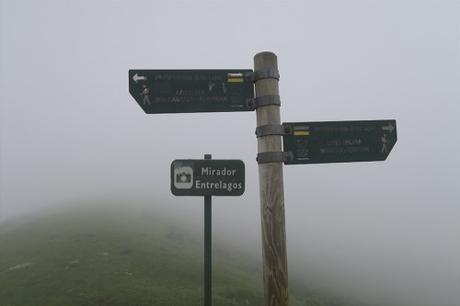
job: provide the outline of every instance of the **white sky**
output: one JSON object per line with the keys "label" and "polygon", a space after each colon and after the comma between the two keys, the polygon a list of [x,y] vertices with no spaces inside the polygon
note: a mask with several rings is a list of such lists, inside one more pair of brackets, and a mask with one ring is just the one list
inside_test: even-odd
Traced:
{"label": "white sky", "polygon": [[260,225],[258,196],[254,113],[229,113],[145,115],[128,94],[128,69],[235,69],[252,68],[252,58],[258,52],[268,50],[277,53],[281,76],[280,85],[282,121],[300,121],[397,119],[398,142],[386,162],[296,166],[285,166],[285,193],[289,263],[293,273],[321,279],[324,286],[338,286],[360,296],[370,295],[374,288],[434,305],[448,305],[460,300],[460,198],[458,194],[460,170],[460,1],[409,1],[141,1],[38,1],[0,0],[0,220],[21,213],[77,201],[148,201],[199,222],[202,214],[201,198],[173,198],[169,188],[169,164],[175,158],[200,158],[205,153],[212,153],[214,158],[234,158],[245,160],[247,173],[246,195],[229,199],[216,198],[214,213],[216,237],[232,239],[259,252]]}

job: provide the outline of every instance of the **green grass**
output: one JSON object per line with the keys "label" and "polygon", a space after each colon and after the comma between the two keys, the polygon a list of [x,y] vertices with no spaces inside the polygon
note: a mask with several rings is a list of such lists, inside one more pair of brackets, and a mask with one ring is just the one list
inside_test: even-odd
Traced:
{"label": "green grass", "polygon": [[[99,208],[72,210],[39,217],[16,228],[0,227],[0,305],[5,306],[141,306],[145,305],[166,306],[181,306],[202,305],[202,244],[201,237],[162,219],[151,211],[117,208]],[[233,251],[215,250],[213,269],[214,306],[263,305],[263,297],[260,267],[255,260]],[[306,296],[300,291],[291,295],[291,305],[325,305],[317,298]],[[32,265],[16,269],[10,269],[25,262]]]}

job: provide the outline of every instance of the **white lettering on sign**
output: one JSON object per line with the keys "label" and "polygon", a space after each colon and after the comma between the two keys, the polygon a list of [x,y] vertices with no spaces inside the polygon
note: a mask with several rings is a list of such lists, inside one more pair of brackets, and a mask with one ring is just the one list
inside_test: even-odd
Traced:
{"label": "white lettering on sign", "polygon": [[235,169],[227,169],[226,167],[219,169],[215,169],[211,167],[202,167],[201,170],[201,175],[214,176],[235,176],[235,174],[237,170]]}
{"label": "white lettering on sign", "polygon": [[242,183],[230,182],[218,181],[220,182],[203,182],[199,180],[195,180],[195,188],[198,189],[205,189],[222,190],[226,190],[230,192],[233,190],[241,190],[242,188]]}
{"label": "white lettering on sign", "polygon": [[343,146],[360,145],[362,144],[362,140],[359,138],[355,138],[351,139],[337,139],[331,140],[326,143],[327,146]]}
{"label": "white lettering on sign", "polygon": [[332,154],[351,153],[368,153],[370,152],[370,148],[368,147],[328,147],[324,148],[320,148],[320,153],[323,154]]}

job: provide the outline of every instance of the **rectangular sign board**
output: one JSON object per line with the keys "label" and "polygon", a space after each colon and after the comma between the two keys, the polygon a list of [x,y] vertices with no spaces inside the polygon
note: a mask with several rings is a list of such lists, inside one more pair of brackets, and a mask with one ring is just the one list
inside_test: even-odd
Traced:
{"label": "rectangular sign board", "polygon": [[245,168],[244,163],[240,160],[196,160],[189,159],[185,160],[174,160],[171,165],[171,190],[174,195],[181,196],[202,196],[206,195],[221,196],[239,196],[243,194],[245,189]]}
{"label": "rectangular sign board", "polygon": [[284,151],[292,154],[290,160],[285,162],[285,164],[333,163],[338,162],[381,161],[386,159],[397,141],[396,126],[396,120],[377,120],[373,121],[342,121],[320,122],[304,122],[282,123],[290,133],[283,137],[283,141]]}
{"label": "rectangular sign board", "polygon": [[214,112],[253,111],[250,103],[254,96],[254,86],[253,82],[246,80],[245,75],[253,70],[129,70],[129,92],[143,110],[148,114],[159,113],[179,113]]}

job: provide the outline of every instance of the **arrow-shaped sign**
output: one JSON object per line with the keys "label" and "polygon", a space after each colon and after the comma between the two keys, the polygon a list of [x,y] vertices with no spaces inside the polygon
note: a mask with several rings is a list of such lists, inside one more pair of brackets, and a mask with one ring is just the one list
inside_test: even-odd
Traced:
{"label": "arrow-shaped sign", "polygon": [[[145,113],[151,114],[160,113],[181,113],[216,112],[253,111],[250,101],[254,98],[254,82],[244,79],[244,75],[253,71],[248,69],[239,70],[235,69],[225,70],[161,70],[131,69],[128,73],[129,92]],[[382,129],[380,124],[377,128]]]}
{"label": "arrow-shaped sign", "polygon": [[284,151],[292,154],[292,159],[288,159],[283,162],[286,164],[301,164],[324,163],[378,161],[382,161],[387,158],[397,141],[397,126],[395,120],[363,120],[359,121],[339,121],[317,122],[299,122],[283,123],[283,126],[287,128],[288,132],[283,136],[283,141]]}
{"label": "arrow-shaped sign", "polygon": [[146,81],[147,79],[147,77],[145,76],[140,76],[136,73],[133,77],[132,79],[137,83],[139,80]]}
{"label": "arrow-shaped sign", "polygon": [[382,126],[382,130],[385,131],[389,131],[387,132],[392,133],[394,131],[395,127],[390,123],[386,126]]}

